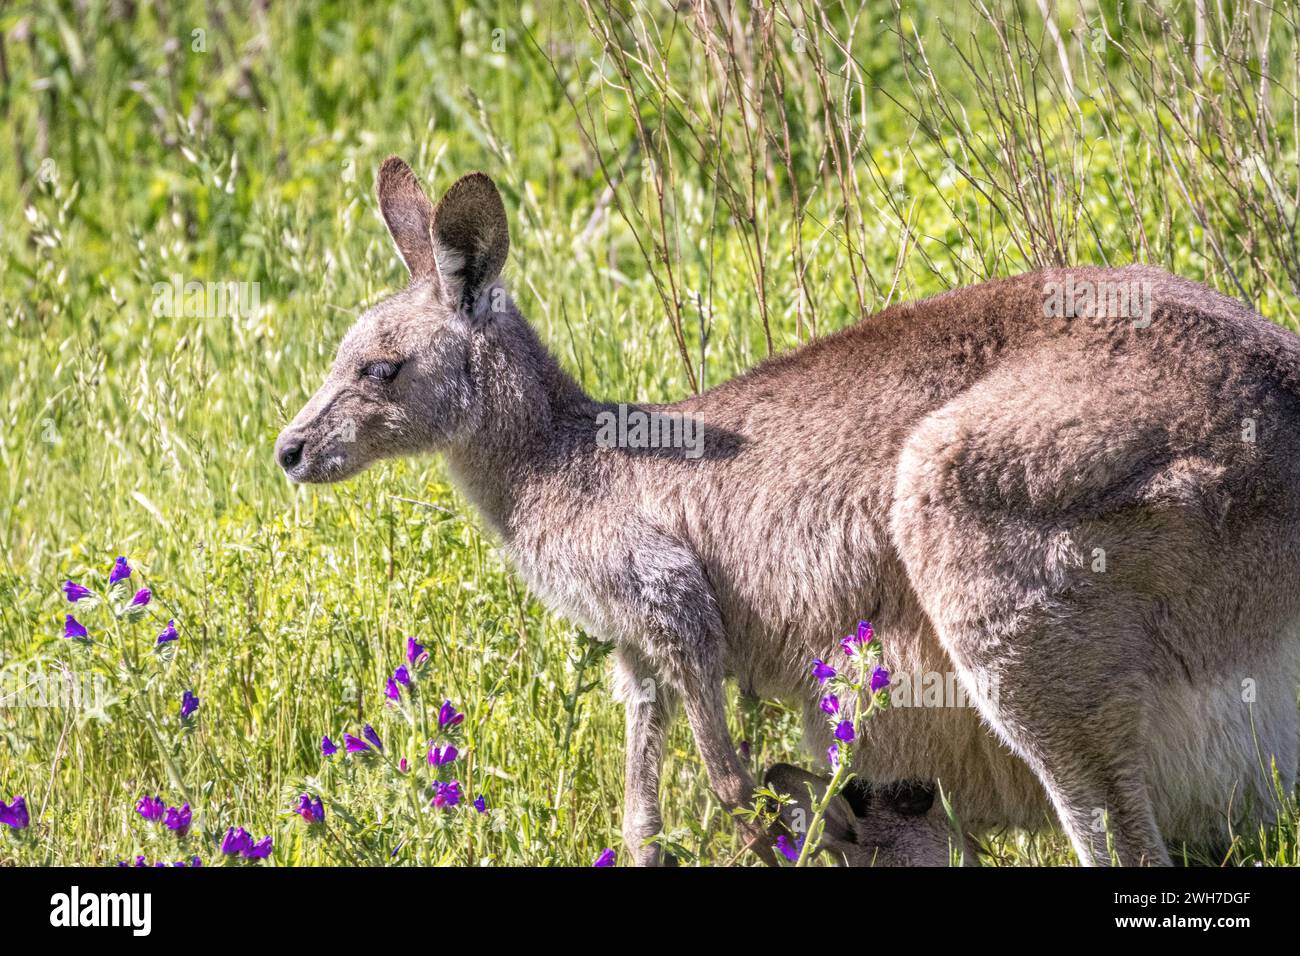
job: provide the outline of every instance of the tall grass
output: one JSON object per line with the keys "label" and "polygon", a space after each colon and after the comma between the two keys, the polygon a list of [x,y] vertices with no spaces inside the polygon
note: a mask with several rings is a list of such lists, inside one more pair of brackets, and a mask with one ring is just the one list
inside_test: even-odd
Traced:
{"label": "tall grass", "polygon": [[[0,9],[0,403],[0,668],[0,799],[26,793],[35,819],[25,839],[0,834],[0,862],[95,864],[183,849],[131,811],[143,792],[193,800],[198,823],[185,846],[210,859],[226,826],[276,836],[275,863],[586,864],[618,840],[622,718],[608,698],[602,652],[524,593],[436,461],[388,462],[345,486],[291,489],[270,460],[273,437],[325,374],[335,345],[358,312],[404,281],[372,200],[372,171],[388,152],[404,154],[435,191],[469,168],[486,168],[503,188],[513,220],[508,282],[547,342],[593,394],[656,400],[678,397],[896,301],[1047,263],[1153,261],[1231,292],[1294,328],[1297,317],[1297,38],[1293,15],[1283,6],[1101,3],[632,3],[522,4],[444,0],[425,9],[390,3],[62,3]],[[115,556],[125,553],[156,598],[121,639],[140,662],[138,690],[108,653],[98,661],[62,637],[62,580],[100,581]],[[664,771],[668,838],[684,861],[729,862],[739,849],[679,726]],[[444,696],[465,710],[458,777],[489,812],[413,810],[413,785],[395,759],[421,760]],[[172,280],[258,283],[260,307],[244,315],[156,315],[156,285]],[[738,701],[732,720],[755,768],[798,756],[795,714],[777,701]],[[36,706],[14,689],[52,673],[54,686],[96,669],[108,692],[100,708]],[[382,693],[412,634],[430,651],[417,706],[397,710]],[[1060,837],[994,836],[989,859],[1000,864],[1070,862]],[[1295,817],[1263,835],[1245,834],[1233,861],[1296,864]],[[318,741],[374,723],[392,759],[322,758]],[[289,812],[304,791],[326,796],[329,831],[310,829]],[[181,633],[173,655],[149,657],[152,636],[171,618]],[[203,703],[189,726],[176,718],[179,690],[192,688]]]}

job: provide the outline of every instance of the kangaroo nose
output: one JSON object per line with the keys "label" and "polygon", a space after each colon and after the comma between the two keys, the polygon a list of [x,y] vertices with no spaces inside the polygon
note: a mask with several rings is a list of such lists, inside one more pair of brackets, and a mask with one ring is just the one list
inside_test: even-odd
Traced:
{"label": "kangaroo nose", "polygon": [[277,443],[276,457],[279,464],[286,471],[292,469],[301,461],[304,442],[296,436],[285,433]]}

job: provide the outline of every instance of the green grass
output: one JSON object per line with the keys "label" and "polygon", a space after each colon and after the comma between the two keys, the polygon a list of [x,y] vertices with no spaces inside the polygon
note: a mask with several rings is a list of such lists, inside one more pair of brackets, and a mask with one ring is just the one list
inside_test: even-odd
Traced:
{"label": "green grass", "polygon": [[[436,192],[470,168],[489,170],[508,197],[513,245],[506,275],[519,304],[581,383],[598,396],[663,400],[729,377],[768,354],[854,321],[859,311],[1064,256],[1080,263],[1145,258],[1233,292],[1239,281],[1269,316],[1293,327],[1298,304],[1285,242],[1279,247],[1260,204],[1294,215],[1295,144],[1281,120],[1241,181],[1218,178],[1223,126],[1178,143],[1173,160],[1152,152],[1155,117],[1118,45],[1177,61],[1125,6],[1103,5],[1115,45],[1099,44],[1081,12],[1062,4],[1078,88],[1076,109],[1043,98],[1034,137],[1012,137],[1011,152],[1058,176],[1036,199],[994,160],[1000,127],[960,58],[962,31],[989,32],[973,9],[948,19],[958,46],[945,42],[938,5],[829,12],[825,30],[853,38],[853,68],[816,27],[808,31],[865,117],[849,163],[861,180],[847,214],[826,154],[835,129],[816,108],[814,74],[787,18],[771,28],[792,85],[762,108],[771,130],[783,114],[793,124],[791,160],[752,180],[735,96],[708,110],[719,89],[698,42],[664,5],[637,3],[625,22],[592,10],[635,50],[637,37],[665,52],[662,68],[636,73],[633,96],[672,163],[647,166],[617,68],[580,7],[445,0],[420,14],[402,4],[144,4],[131,22],[113,4],[17,6],[0,12],[6,63],[0,113],[0,390],[5,426],[0,433],[0,800],[25,793],[34,819],[30,833],[0,832],[0,864],[105,864],[133,856],[210,858],[228,825],[276,837],[275,863],[587,864],[619,839],[623,733],[603,651],[524,592],[437,460],[385,463],[343,486],[291,488],[271,460],[274,437],[326,374],[335,346],[358,312],[405,280],[372,200],[373,171],[388,152],[403,154]],[[484,795],[489,813],[429,811],[391,760],[322,759],[318,741],[374,723],[393,758],[405,754],[419,770],[443,698],[465,710],[458,775],[469,797]],[[732,825],[709,792],[684,725],[672,736],[664,777],[666,829],[685,860],[717,864],[737,859]],[[81,614],[96,642],[89,648],[62,638],[65,578],[99,589],[119,553],[155,594],[144,618],[113,633],[103,612]],[[153,314],[154,287],[171,279],[258,283],[261,308],[250,316],[190,318]],[[752,746],[753,767],[799,757],[797,717],[779,702],[736,703],[733,730]],[[131,812],[142,792],[192,800],[198,823],[184,847]],[[1002,834],[990,842],[994,863],[1069,863],[1073,857],[1061,837]],[[431,652],[415,705],[388,708],[382,690],[411,635]],[[1295,813],[1271,832],[1246,837],[1233,862],[1297,865],[1300,849]],[[105,689],[98,709],[36,705],[30,683],[66,673]],[[967,107],[968,130],[934,115],[909,46],[920,43],[945,94]],[[1287,109],[1295,31],[1277,15],[1277,109]],[[311,831],[289,812],[303,791],[326,796],[330,832]],[[671,272],[691,366],[688,372],[662,292]],[[181,635],[172,653],[153,655],[152,638],[172,618]],[[203,701],[186,726],[176,716],[184,689]],[[803,216],[789,202],[790,178],[803,183]],[[121,654],[138,663],[138,687],[116,666]],[[663,219],[656,213],[656,175],[669,198]],[[701,129],[727,150],[691,146]],[[806,303],[797,294],[800,256],[806,264]],[[603,198],[609,171],[618,181],[615,204]],[[1182,199],[1174,178],[1206,192]]]}

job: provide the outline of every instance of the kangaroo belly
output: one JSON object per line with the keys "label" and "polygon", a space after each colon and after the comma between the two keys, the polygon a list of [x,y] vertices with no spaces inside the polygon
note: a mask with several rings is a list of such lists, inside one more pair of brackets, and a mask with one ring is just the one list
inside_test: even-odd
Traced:
{"label": "kangaroo belly", "polygon": [[[974,829],[1011,827],[1034,830],[1052,826],[1051,810],[1043,788],[1031,771],[986,725],[968,688],[962,686],[952,665],[919,608],[886,604],[875,622],[884,666],[891,672],[891,706],[865,722],[864,738],[856,745],[854,771],[871,782],[886,784],[902,780],[931,780],[941,787],[963,826]],[[820,692],[809,670],[814,656],[841,668],[847,664],[838,643],[839,631],[829,625],[803,631],[774,628],[756,640],[751,635],[745,646],[761,648],[761,653],[731,655],[729,669],[744,692],[796,701],[803,711],[804,743],[810,768],[826,770],[828,749],[833,742],[831,724],[819,707]],[[841,607],[833,617],[854,620],[854,611]]]}
{"label": "kangaroo belly", "polygon": [[1154,695],[1147,726],[1146,766],[1153,807],[1163,834],[1172,843],[1225,846],[1231,834],[1250,830],[1254,824],[1274,819],[1281,801],[1294,787],[1297,759],[1297,716],[1295,700],[1297,644],[1292,640],[1269,654],[1255,655],[1215,674],[1166,685]]}

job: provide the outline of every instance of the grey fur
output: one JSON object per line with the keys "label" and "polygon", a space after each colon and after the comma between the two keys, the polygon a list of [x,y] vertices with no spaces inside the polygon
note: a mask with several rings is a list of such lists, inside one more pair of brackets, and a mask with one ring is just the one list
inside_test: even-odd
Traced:
{"label": "grey fur", "polygon": [[[405,163],[387,161],[379,200],[413,274],[410,287],[365,313],[345,339],[328,380],[279,439],[294,481],[337,481],[386,456],[440,451],[529,584],[556,610],[617,645],[617,681],[629,715],[625,839],[635,861],[654,864],[659,853],[641,842],[659,829],[659,767],[665,731],[677,707],[685,711],[713,790],[728,808],[748,801],[753,783],[726,732],[723,677],[734,676],[744,691],[796,700],[805,708],[809,750],[821,755],[830,741],[808,667],[860,618],[871,619],[893,672],[955,672],[977,707],[895,707],[870,720],[857,771],[866,782],[940,781],[967,828],[1064,826],[1084,864],[1108,863],[1107,830],[1121,864],[1169,863],[1166,840],[1204,845],[1225,841],[1231,827],[1269,819],[1278,810],[1269,778],[1273,761],[1287,794],[1295,782],[1300,539],[1300,341],[1236,301],[1151,268],[1051,270],[983,284],[889,309],[676,404],[641,409],[692,414],[704,425],[704,453],[598,446],[596,416],[617,406],[587,397],[547,351],[497,281],[508,241],[496,191],[481,173],[453,187],[433,214]],[[1148,319],[1048,316],[1048,289],[1079,282],[1144,285]],[[404,362],[392,382],[371,382],[360,371],[378,359]],[[768,860],[768,835],[746,830]],[[413,240],[428,220],[429,246]]]}

